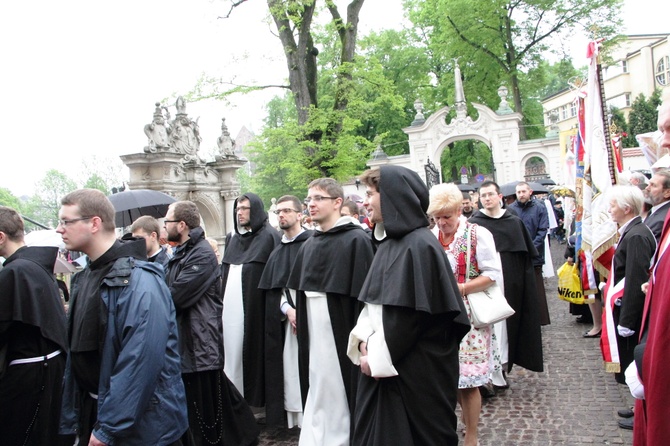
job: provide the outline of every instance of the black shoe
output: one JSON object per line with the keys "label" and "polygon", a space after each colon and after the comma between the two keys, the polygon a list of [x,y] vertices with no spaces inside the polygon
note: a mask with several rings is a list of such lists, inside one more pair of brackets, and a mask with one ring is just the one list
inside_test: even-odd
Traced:
{"label": "black shoe", "polygon": [[625,409],[621,409],[617,411],[618,416],[624,418],[629,418],[633,417],[634,413],[633,409],[631,408],[627,408]]}
{"label": "black shoe", "polygon": [[588,331],[582,336],[585,338],[599,338],[601,335],[601,331],[596,332],[598,333],[591,334],[590,335]]}
{"label": "black shoe", "polygon": [[480,395],[481,393],[482,398],[491,398],[496,396],[496,391],[493,385],[489,383],[489,384],[482,386],[479,387]]}
{"label": "black shoe", "polygon": [[633,430],[634,422],[634,417],[629,417],[631,418],[625,418],[621,420],[617,421],[620,428],[628,430]]}
{"label": "black shoe", "polygon": [[590,324],[593,322],[592,318],[590,317],[586,317],[583,315],[579,315],[575,320],[577,323]]}

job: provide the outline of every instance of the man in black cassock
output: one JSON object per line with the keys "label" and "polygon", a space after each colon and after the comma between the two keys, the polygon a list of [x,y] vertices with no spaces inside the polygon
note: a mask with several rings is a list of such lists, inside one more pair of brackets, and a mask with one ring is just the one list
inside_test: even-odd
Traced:
{"label": "man in black cassock", "polygon": [[463,336],[470,330],[470,324],[452,270],[440,244],[427,228],[428,220],[425,213],[429,203],[429,191],[416,173],[404,167],[383,166],[378,170],[369,170],[362,175],[361,182],[367,186],[365,205],[370,221],[374,224],[373,237],[380,244],[358,299],[366,304],[349,339],[348,355],[355,364],[361,364],[355,411],[353,445],[457,445],[455,406],[459,374],[459,345]]}
{"label": "man in black cassock", "polygon": [[0,256],[5,257],[4,267],[0,271],[0,439],[5,446],[57,444],[63,377],[67,347],[66,318],[53,270],[58,252],[58,247],[26,247],[24,243],[24,223],[19,214],[9,207],[0,206]]}
{"label": "man in black cassock", "polygon": [[265,351],[266,375],[266,424],[291,427],[302,425],[302,400],[300,390],[298,363],[298,349],[296,325],[296,291],[286,287],[293,266],[293,262],[300,248],[307,239],[313,235],[314,231],[301,228],[301,202],[296,196],[286,195],[279,198],[275,212],[278,217],[279,228],[283,231],[281,243],[277,245],[269,257],[259,284],[259,288],[266,290],[266,328]]}
{"label": "man in black cassock", "polygon": [[355,388],[358,377],[358,370],[346,356],[349,333],[356,323],[360,308],[357,298],[373,257],[373,250],[370,238],[361,227],[349,216],[339,216],[344,197],[342,187],[332,179],[322,178],[310,182],[307,199],[311,220],[319,225],[316,233],[304,243],[297,256],[287,286],[297,290],[297,325],[301,387],[304,401],[304,414],[300,440],[300,446],[322,445],[345,446],[350,443],[351,416],[355,401]]}
{"label": "man in black cassock", "polygon": [[269,224],[262,200],[254,193],[248,193],[236,198],[234,205],[236,217],[234,231],[226,235],[224,255],[222,261],[223,293],[223,325],[225,356],[225,373],[251,406],[260,407],[265,406],[265,390],[266,386],[265,373],[265,291],[257,287],[269,255],[280,240],[278,232]]}
{"label": "man in black cassock", "polygon": [[[483,207],[468,220],[472,223],[476,223],[489,230],[493,235],[497,250],[501,257],[505,297],[516,313],[505,321],[508,343],[508,352],[507,371],[511,370],[513,363],[529,370],[539,372],[543,371],[543,358],[540,321],[540,311],[535,280],[535,273],[532,260],[537,254],[530,236],[522,220],[501,207],[503,197],[497,184],[491,181],[484,181],[480,187],[479,192]],[[498,339],[504,338],[496,328]],[[501,344],[501,351],[505,347]]]}

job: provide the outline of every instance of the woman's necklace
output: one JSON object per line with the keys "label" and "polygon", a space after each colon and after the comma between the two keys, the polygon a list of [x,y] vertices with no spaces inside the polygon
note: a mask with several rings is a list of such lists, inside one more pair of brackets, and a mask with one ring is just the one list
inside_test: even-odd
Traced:
{"label": "woman's necklace", "polygon": [[445,240],[442,232],[440,230],[439,235],[439,241],[443,247],[443,248],[447,249],[452,242],[453,242],[455,233],[454,233],[447,237],[447,239]]}

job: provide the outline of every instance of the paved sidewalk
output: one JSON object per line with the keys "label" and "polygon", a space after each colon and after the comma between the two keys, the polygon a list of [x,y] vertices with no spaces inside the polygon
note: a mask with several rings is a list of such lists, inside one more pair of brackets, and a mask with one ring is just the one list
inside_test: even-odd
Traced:
{"label": "paved sidewalk", "polygon": [[[633,400],[625,386],[618,385],[611,374],[606,374],[603,369],[598,339],[585,339],[581,336],[591,326],[575,323],[575,317],[569,314],[567,303],[557,299],[557,282],[555,277],[545,280],[552,324],[543,328],[543,338],[545,369],[544,373],[533,373],[516,366],[508,376],[509,389],[498,393],[495,397],[484,400],[480,429],[480,446],[557,445],[576,446],[589,445],[632,445],[632,432],[618,428],[616,410],[633,405]],[[298,431],[283,429],[263,429],[260,445],[277,446],[297,445]],[[563,263],[564,245],[556,245],[551,249],[555,267]]]}

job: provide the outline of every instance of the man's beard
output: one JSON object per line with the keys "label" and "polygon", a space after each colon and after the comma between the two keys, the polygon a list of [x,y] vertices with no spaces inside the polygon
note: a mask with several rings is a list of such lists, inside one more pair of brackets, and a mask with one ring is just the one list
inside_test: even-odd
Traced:
{"label": "man's beard", "polygon": [[167,237],[168,242],[180,242],[181,240],[179,233],[172,233],[168,232]]}

